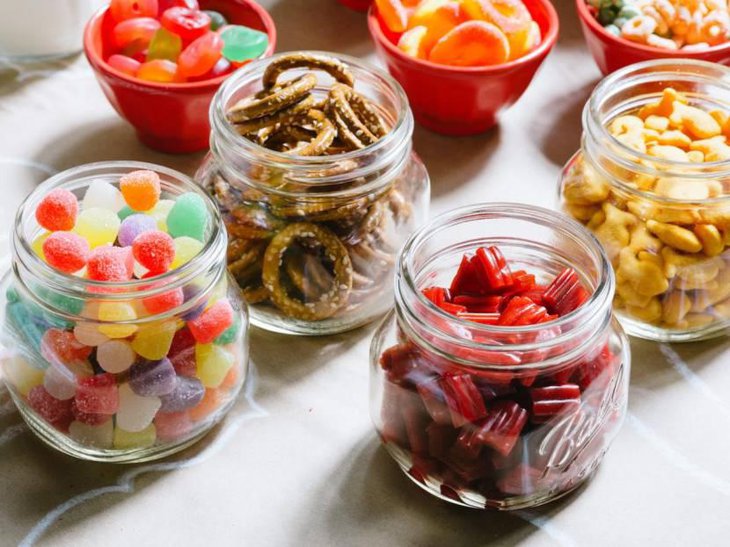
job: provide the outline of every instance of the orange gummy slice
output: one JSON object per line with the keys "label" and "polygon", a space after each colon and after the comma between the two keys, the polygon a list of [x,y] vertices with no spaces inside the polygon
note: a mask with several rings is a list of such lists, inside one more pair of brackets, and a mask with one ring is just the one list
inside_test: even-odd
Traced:
{"label": "orange gummy slice", "polygon": [[400,0],[375,0],[376,7],[381,19],[385,25],[390,31],[398,33],[404,32],[407,28],[408,22],[408,11]]}
{"label": "orange gummy slice", "polygon": [[459,2],[452,0],[424,0],[415,10],[409,21],[409,28],[413,28],[419,26],[424,26],[429,30],[423,40],[423,48],[427,53],[432,48],[439,39],[458,25],[468,20]]}
{"label": "orange gummy slice", "polygon": [[396,46],[409,56],[417,58],[426,58],[427,52],[424,47],[424,38],[426,37],[428,30],[426,26],[417,26],[408,30],[402,34]]}
{"label": "orange gummy slice", "polygon": [[508,61],[510,48],[507,38],[500,28],[491,23],[483,21],[468,21],[457,26],[440,39],[431,50],[429,58],[432,62],[456,66],[482,66],[499,64]]}
{"label": "orange gummy slice", "polygon": [[530,22],[529,31],[524,34],[525,38],[524,42],[520,43],[515,43],[514,46],[510,43],[511,50],[510,53],[510,60],[518,58],[528,53],[537,47],[540,43],[542,39],[540,27],[535,21]]}
{"label": "orange gummy slice", "polygon": [[[528,40],[532,18],[529,12],[521,0],[462,0],[463,9],[472,19],[490,22],[499,27],[507,37],[511,47],[515,52],[524,51],[524,45]],[[511,58],[516,58],[522,54],[513,53]]]}

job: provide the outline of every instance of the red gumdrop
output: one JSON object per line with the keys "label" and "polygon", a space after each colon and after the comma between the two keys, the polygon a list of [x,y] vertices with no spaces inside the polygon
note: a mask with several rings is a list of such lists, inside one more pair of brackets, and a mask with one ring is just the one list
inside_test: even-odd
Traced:
{"label": "red gumdrop", "polygon": [[82,237],[72,232],[64,232],[53,232],[43,243],[43,252],[48,264],[63,272],[69,273],[73,273],[79,270],[85,266],[88,260],[90,250],[88,242]]}
{"label": "red gumdrop", "polygon": [[155,33],[161,27],[160,22],[151,17],[137,17],[139,18],[130,19],[123,21],[115,26],[112,33],[115,45],[119,48],[124,48],[132,44],[142,47],[147,47],[151,41]]}
{"label": "red gumdrop", "polygon": [[119,282],[131,280],[133,273],[134,259],[131,247],[116,247],[109,245],[98,247],[91,252],[87,265],[87,278],[98,281]]}
{"label": "red gumdrop", "polygon": [[79,410],[75,400],[72,400],[71,410],[74,420],[90,426],[98,426],[103,424],[110,420],[112,416],[111,414],[103,414],[83,412]]}
{"label": "red gumdrop", "polygon": [[[184,293],[182,288],[177,288],[152,296],[143,298],[142,303],[147,312],[151,314],[160,314],[174,309],[180,306],[184,303]],[[151,290],[165,286],[160,282],[147,285],[142,290]],[[153,277],[157,274],[148,271],[143,277],[143,279]]]}
{"label": "red gumdrop", "polygon": [[197,0],[158,0],[159,6],[159,14],[161,15],[167,10],[173,7],[185,7],[194,10],[200,9],[199,5]]}
{"label": "red gumdrop", "polygon": [[166,272],[169,268],[175,257],[175,248],[173,238],[168,234],[158,230],[152,230],[138,235],[133,242],[132,247],[134,258],[145,268],[154,274],[158,274]]}
{"label": "red gumdrop", "polygon": [[73,229],[75,224],[79,208],[78,201],[75,195],[67,189],[57,188],[48,193],[41,201],[36,208],[35,216],[38,223],[44,228],[50,231],[67,231]]}
{"label": "red gumdrop", "polygon": [[193,41],[183,50],[178,59],[178,70],[182,76],[189,78],[201,76],[212,70],[220,58],[224,44],[222,39],[216,32],[209,32]]}
{"label": "red gumdrop", "polygon": [[109,373],[102,374],[79,380],[75,399],[77,410],[84,413],[95,414],[106,414],[110,415],[117,412],[119,405],[119,398],[118,389],[114,375]]}
{"label": "red gumdrop", "polygon": [[195,347],[196,341],[189,328],[185,327],[175,333],[171,346],[168,352],[168,357],[173,365],[178,375],[183,376],[194,377],[196,373]]}
{"label": "red gumdrop", "polygon": [[107,60],[107,64],[116,70],[123,73],[135,77],[141,65],[139,61],[129,56],[117,54],[110,56]]}
{"label": "red gumdrop", "polygon": [[177,439],[185,435],[191,431],[193,427],[192,419],[186,410],[181,412],[165,413],[160,412],[155,416],[154,423],[158,439],[165,441],[169,441]]}
{"label": "red gumdrop", "polygon": [[28,395],[28,402],[31,408],[45,420],[55,427],[60,430],[67,430],[73,418],[71,411],[71,400],[62,401],[50,395],[44,387],[39,385],[31,389]]}
{"label": "red gumdrop", "polygon": [[160,19],[161,25],[169,31],[181,37],[184,43],[189,43],[203,35],[210,29],[211,19],[207,14],[201,11],[182,7],[171,7],[164,12]]}
{"label": "red gumdrop", "polygon": [[223,299],[218,301],[209,308],[203,311],[201,315],[188,323],[189,328],[197,342],[202,344],[211,343],[233,323],[234,315],[233,309],[227,299]]}
{"label": "red gumdrop", "polygon": [[93,348],[86,346],[78,341],[72,331],[68,331],[56,328],[50,328],[42,335],[40,346],[41,354],[47,362],[63,365],[71,365],[75,363],[86,361],[92,352]]}
{"label": "red gumdrop", "polygon": [[109,8],[112,18],[118,22],[133,18],[144,17],[153,17],[157,16],[159,7],[158,0],[111,0]]}

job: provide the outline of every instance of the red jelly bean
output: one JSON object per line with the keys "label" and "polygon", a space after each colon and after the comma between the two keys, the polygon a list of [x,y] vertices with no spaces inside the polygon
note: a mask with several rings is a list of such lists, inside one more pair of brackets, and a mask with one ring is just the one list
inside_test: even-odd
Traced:
{"label": "red jelly bean", "polygon": [[131,57],[124,55],[117,54],[110,56],[107,62],[111,67],[118,71],[130,76],[135,77],[137,74],[141,65],[139,61]]}
{"label": "red jelly bean", "polygon": [[543,296],[543,300],[547,308],[552,312],[561,316],[571,312],[578,308],[588,299],[589,295],[581,283],[577,273],[571,268],[566,268],[559,274],[547,288]]}
{"label": "red jelly bean", "polygon": [[187,78],[201,76],[210,71],[216,64],[221,57],[222,50],[224,44],[222,39],[216,32],[209,32],[193,41],[183,50],[178,59],[178,69],[181,75]]}
{"label": "red jelly bean", "polygon": [[88,242],[80,236],[71,232],[54,232],[45,240],[42,247],[45,258],[49,265],[63,272],[69,273],[73,273],[79,270],[85,266],[89,256],[90,250]]}
{"label": "red jelly bean", "polygon": [[98,281],[119,282],[131,280],[133,276],[134,259],[131,247],[114,247],[109,245],[95,248],[90,255],[87,266],[87,278]]}
{"label": "red jelly bean", "polygon": [[173,7],[166,10],[162,15],[160,19],[161,25],[171,32],[181,37],[184,43],[190,43],[210,30],[211,20],[207,14],[201,11],[182,7]]}
{"label": "red jelly bean", "polygon": [[97,376],[80,379],[77,389],[75,401],[78,411],[91,414],[105,414],[110,415],[117,412],[119,405],[119,395],[114,374],[105,373]]}
{"label": "red jelly bean", "polygon": [[112,17],[115,21],[120,22],[129,19],[141,17],[155,17],[158,13],[158,0],[111,0],[109,8]]}
{"label": "red jelly bean", "polygon": [[191,332],[198,343],[204,344],[211,343],[233,323],[234,316],[234,312],[230,304],[226,298],[218,301],[205,311],[197,318],[188,322],[188,326]]}
{"label": "red jelly bean", "polygon": [[31,408],[45,420],[58,429],[66,431],[73,418],[71,411],[71,400],[62,401],[51,396],[43,386],[36,386],[29,391],[28,396],[28,402]]}
{"label": "red jelly bean", "polygon": [[79,207],[77,197],[67,189],[57,188],[45,195],[36,208],[35,216],[38,223],[44,228],[50,231],[67,231],[73,229],[78,213]]}
{"label": "red jelly bean", "polygon": [[175,248],[173,238],[168,234],[158,230],[144,232],[136,237],[132,245],[133,254],[137,262],[152,273],[157,274],[166,272],[169,268],[175,256]]}
{"label": "red jelly bean", "polygon": [[149,17],[140,17],[138,18],[130,19],[123,21],[115,26],[113,30],[113,36],[114,42],[119,49],[124,48],[132,44],[143,47],[147,47],[156,31],[160,28],[160,23],[156,19]]}

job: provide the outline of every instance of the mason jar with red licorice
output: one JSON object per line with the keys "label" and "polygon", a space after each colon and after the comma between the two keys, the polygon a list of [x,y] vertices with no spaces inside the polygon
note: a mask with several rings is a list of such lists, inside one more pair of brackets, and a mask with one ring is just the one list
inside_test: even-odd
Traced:
{"label": "mason jar with red licorice", "polygon": [[430,221],[410,238],[399,255],[395,285],[395,310],[387,316],[375,334],[371,347],[370,407],[372,420],[385,447],[408,477],[431,494],[464,506],[505,510],[524,508],[546,503],[572,491],[592,475],[616,435],[626,414],[630,360],[629,342],[611,311],[615,282],[611,266],[597,240],[583,226],[564,216],[539,207],[507,203],[477,205],[451,211]]}

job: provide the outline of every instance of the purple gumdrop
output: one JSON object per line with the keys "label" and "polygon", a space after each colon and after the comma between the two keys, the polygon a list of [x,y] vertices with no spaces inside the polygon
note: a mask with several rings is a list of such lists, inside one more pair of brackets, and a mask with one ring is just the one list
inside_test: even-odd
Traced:
{"label": "purple gumdrop", "polygon": [[163,358],[162,360],[156,361],[145,360],[132,365],[129,370],[129,384],[131,388],[137,395],[144,396],[160,396],[169,394],[176,388],[177,380],[175,369],[169,359]]}
{"label": "purple gumdrop", "polygon": [[157,223],[153,217],[143,214],[132,214],[124,219],[121,224],[118,233],[118,241],[121,246],[130,246],[139,234],[157,229]]}
{"label": "purple gumdrop", "polygon": [[179,375],[175,389],[167,395],[161,397],[162,403],[160,411],[168,413],[175,412],[180,412],[196,406],[203,398],[205,394],[205,389],[201,381],[195,378],[180,376]]}
{"label": "purple gumdrop", "polygon": [[183,287],[184,302],[187,304],[191,301],[198,300],[198,303],[191,308],[181,316],[186,321],[190,321],[196,319],[204,310],[208,300],[204,298],[200,298],[203,289],[197,284],[188,284]]}

